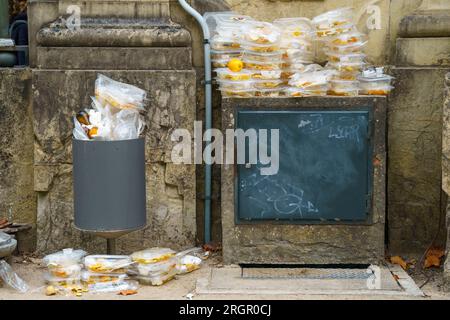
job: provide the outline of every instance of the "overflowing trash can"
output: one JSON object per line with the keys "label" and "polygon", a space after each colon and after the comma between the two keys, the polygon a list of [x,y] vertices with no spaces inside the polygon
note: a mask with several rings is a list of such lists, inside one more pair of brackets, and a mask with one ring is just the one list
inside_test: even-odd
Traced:
{"label": "overflowing trash can", "polygon": [[145,227],[146,223],[145,143],[144,133],[145,123],[143,115],[145,111],[146,92],[134,86],[111,79],[103,75],[98,75],[95,85],[95,97],[92,97],[92,108],[79,111],[74,118],[73,145],[74,210],[75,214],[75,227],[80,230],[92,233],[108,239],[108,252],[112,253],[115,249],[113,240],[122,235]]}
{"label": "overflowing trash can", "polygon": [[73,158],[75,227],[81,230],[96,233],[107,238],[114,238],[116,234],[119,235],[143,228],[146,224],[145,146],[144,138],[130,140],[116,141],[91,141],[73,140]]}

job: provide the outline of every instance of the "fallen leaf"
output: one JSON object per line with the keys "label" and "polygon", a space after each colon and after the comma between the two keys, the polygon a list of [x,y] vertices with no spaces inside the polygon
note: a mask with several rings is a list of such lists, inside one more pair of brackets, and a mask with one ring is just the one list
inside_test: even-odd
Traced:
{"label": "fallen leaf", "polygon": [[134,295],[138,293],[136,290],[125,290],[121,291],[117,294],[120,295],[125,296]]}
{"label": "fallen leaf", "polygon": [[424,263],[424,268],[428,268],[435,267],[439,268],[441,265],[441,258],[445,256],[445,251],[443,248],[433,247],[428,250],[426,256]]}
{"label": "fallen leaf", "polygon": [[209,252],[216,252],[221,251],[222,248],[220,243],[216,243],[213,242],[205,244],[202,247],[203,250]]}
{"label": "fallen leaf", "polygon": [[48,286],[46,289],[45,294],[48,296],[52,296],[57,294],[58,292],[58,290],[53,286]]}
{"label": "fallen leaf", "polygon": [[401,266],[404,270],[407,270],[408,268],[408,263],[403,260],[404,259],[399,256],[393,256],[395,257],[391,257],[390,260],[391,263],[394,264]]}

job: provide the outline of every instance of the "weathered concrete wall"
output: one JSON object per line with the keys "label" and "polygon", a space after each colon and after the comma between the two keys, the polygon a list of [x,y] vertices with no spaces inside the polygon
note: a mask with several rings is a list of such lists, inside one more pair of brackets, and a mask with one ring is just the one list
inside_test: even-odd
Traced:
{"label": "weathered concrete wall", "polygon": [[[424,250],[431,242],[439,229],[439,218],[442,213],[441,180],[442,113],[444,77],[449,70],[442,68],[431,69],[425,68],[395,68],[391,71],[397,79],[395,84],[396,88],[390,100],[389,109],[388,158],[389,156],[388,201],[389,245],[391,252],[419,252]],[[442,232],[438,243],[443,244]]]}
{"label": "weathered concrete wall", "polygon": [[33,190],[33,139],[31,97],[31,73],[29,69],[0,69],[0,187],[0,217],[5,217],[13,221],[32,224],[33,229],[22,234],[19,243],[19,250],[28,251],[34,250],[36,239],[36,230],[35,226],[36,220],[36,196]]}

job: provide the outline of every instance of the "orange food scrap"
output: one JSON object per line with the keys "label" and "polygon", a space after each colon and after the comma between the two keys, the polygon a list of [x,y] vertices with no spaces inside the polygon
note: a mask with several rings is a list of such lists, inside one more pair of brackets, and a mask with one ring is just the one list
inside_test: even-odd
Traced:
{"label": "orange food scrap", "polygon": [[441,259],[445,256],[445,252],[443,248],[439,248],[435,247],[428,250],[424,263],[424,268],[428,268],[435,267],[439,268],[441,265]]}
{"label": "orange food scrap", "polygon": [[136,290],[125,290],[121,291],[117,294],[120,295],[125,296],[134,295],[138,293]]}
{"label": "orange food scrap", "polygon": [[391,257],[390,260],[391,263],[394,264],[401,266],[404,270],[407,270],[408,268],[408,263],[403,260],[404,259],[399,256],[393,256],[395,257]]}

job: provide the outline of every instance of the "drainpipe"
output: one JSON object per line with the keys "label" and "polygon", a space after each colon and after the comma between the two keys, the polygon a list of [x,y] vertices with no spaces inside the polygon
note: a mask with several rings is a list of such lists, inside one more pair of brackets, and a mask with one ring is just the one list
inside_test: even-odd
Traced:
{"label": "drainpipe", "polygon": [[[212,77],[211,68],[210,45],[210,34],[208,26],[200,13],[193,8],[184,0],[178,0],[179,3],[187,13],[194,17],[202,28],[204,41],[204,52],[205,84],[205,129],[208,134],[205,138],[207,144],[211,143],[212,138],[210,134],[210,130],[212,127]],[[212,173],[211,156],[206,154],[205,165],[205,189],[204,212],[204,242],[207,243],[211,242],[211,207],[212,185]]]}

